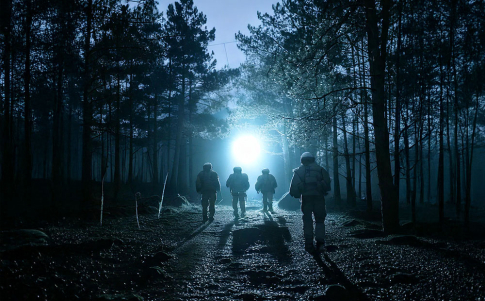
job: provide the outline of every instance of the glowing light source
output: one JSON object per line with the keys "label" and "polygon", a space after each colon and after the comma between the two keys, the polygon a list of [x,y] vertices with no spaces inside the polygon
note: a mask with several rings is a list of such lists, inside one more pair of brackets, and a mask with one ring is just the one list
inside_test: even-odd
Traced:
{"label": "glowing light source", "polygon": [[243,163],[249,163],[253,162],[257,160],[259,156],[261,151],[259,141],[253,136],[249,135],[245,135],[240,137],[234,141],[232,148],[233,153],[237,161]]}

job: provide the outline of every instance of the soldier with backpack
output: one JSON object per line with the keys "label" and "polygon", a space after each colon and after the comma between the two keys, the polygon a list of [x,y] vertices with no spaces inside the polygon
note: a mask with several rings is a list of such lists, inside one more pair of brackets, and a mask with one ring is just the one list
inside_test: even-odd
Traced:
{"label": "soldier with backpack", "polygon": [[234,173],[230,175],[226,182],[226,187],[228,187],[233,197],[233,201],[232,203],[234,211],[234,216],[236,219],[239,218],[237,205],[239,201],[239,203],[241,210],[241,217],[245,218],[245,202],[246,192],[250,186],[248,179],[247,173],[242,173],[242,167],[234,167],[233,169]]}
{"label": "soldier with backpack", "polygon": [[[310,152],[306,152],[301,155],[301,164],[298,168],[294,169],[294,174],[291,181],[289,194],[293,197],[301,199],[301,208],[303,215],[303,228],[305,244],[305,250],[310,253],[315,253],[315,248],[313,243],[314,233],[316,242],[316,251],[321,252],[325,249],[325,220],[326,214],[325,201],[324,197],[330,189],[330,178],[328,172],[322,167],[315,163],[315,158]],[[315,219],[315,230],[314,232],[312,214]]]}
{"label": "soldier with backpack", "polygon": [[269,169],[266,168],[262,170],[262,175],[259,176],[255,185],[255,190],[256,188],[257,193],[262,192],[263,196],[263,212],[267,212],[269,210],[272,214],[274,213],[272,204],[273,198],[277,184],[275,177],[269,173]]}
{"label": "soldier with backpack", "polygon": [[[201,199],[203,218],[204,223],[208,220],[213,221],[215,212],[215,203],[217,196],[217,191],[220,191],[220,184],[218,174],[212,170],[212,163],[206,163],[203,165],[203,169],[198,175],[196,181],[196,191],[201,194]],[[207,207],[209,207],[209,217],[207,217]]]}

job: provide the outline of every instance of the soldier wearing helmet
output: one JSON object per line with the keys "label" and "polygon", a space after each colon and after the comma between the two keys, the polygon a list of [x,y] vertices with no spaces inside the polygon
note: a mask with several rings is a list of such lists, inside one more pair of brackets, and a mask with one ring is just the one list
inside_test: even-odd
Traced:
{"label": "soldier wearing helmet", "polygon": [[[313,240],[315,235],[316,245],[316,250],[319,252],[323,251],[325,246],[325,220],[326,214],[325,201],[324,197],[330,189],[330,178],[327,171],[315,162],[315,158],[310,152],[306,152],[301,155],[301,164],[298,168],[294,169],[294,174],[290,186],[290,195],[301,200],[301,205],[303,224],[303,228],[305,244],[305,250],[311,253],[315,252],[315,248]],[[314,232],[312,214],[315,219],[315,230]]]}
{"label": "soldier wearing helmet", "polygon": [[233,197],[233,201],[232,203],[234,211],[234,216],[236,219],[239,218],[238,209],[237,205],[238,201],[241,209],[241,217],[245,217],[245,204],[246,192],[250,186],[248,179],[247,173],[242,173],[242,167],[234,167],[233,169],[234,173],[230,175],[226,182],[226,187],[228,187]]}
{"label": "soldier wearing helmet", "polygon": [[274,213],[272,204],[273,198],[277,184],[275,177],[270,173],[269,169],[266,168],[262,170],[262,175],[259,176],[255,185],[255,190],[256,188],[257,193],[262,192],[263,196],[263,212],[267,212],[269,209],[269,212]]}
{"label": "soldier wearing helmet", "polygon": [[[220,191],[220,184],[218,174],[212,170],[212,163],[205,163],[203,166],[203,170],[198,174],[196,182],[196,188],[197,192],[201,194],[201,199],[203,218],[204,223],[208,220],[213,221],[215,212],[215,203],[217,196],[217,191]],[[207,217],[207,210],[209,206],[209,217]]]}

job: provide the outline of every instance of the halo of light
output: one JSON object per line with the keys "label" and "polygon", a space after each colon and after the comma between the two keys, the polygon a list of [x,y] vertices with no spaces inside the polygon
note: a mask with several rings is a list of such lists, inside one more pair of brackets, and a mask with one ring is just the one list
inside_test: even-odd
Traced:
{"label": "halo of light", "polygon": [[233,142],[232,149],[233,154],[237,161],[246,164],[251,163],[255,161],[259,158],[261,150],[259,142],[254,136],[249,135],[245,135],[238,138]]}

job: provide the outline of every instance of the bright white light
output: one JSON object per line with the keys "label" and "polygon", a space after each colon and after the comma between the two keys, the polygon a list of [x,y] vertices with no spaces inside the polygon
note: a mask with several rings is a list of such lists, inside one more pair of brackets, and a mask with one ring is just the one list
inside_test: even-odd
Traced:
{"label": "bright white light", "polygon": [[257,160],[260,154],[260,146],[259,142],[255,137],[250,135],[246,135],[238,138],[234,142],[232,148],[233,153],[237,161],[239,162],[248,164]]}

